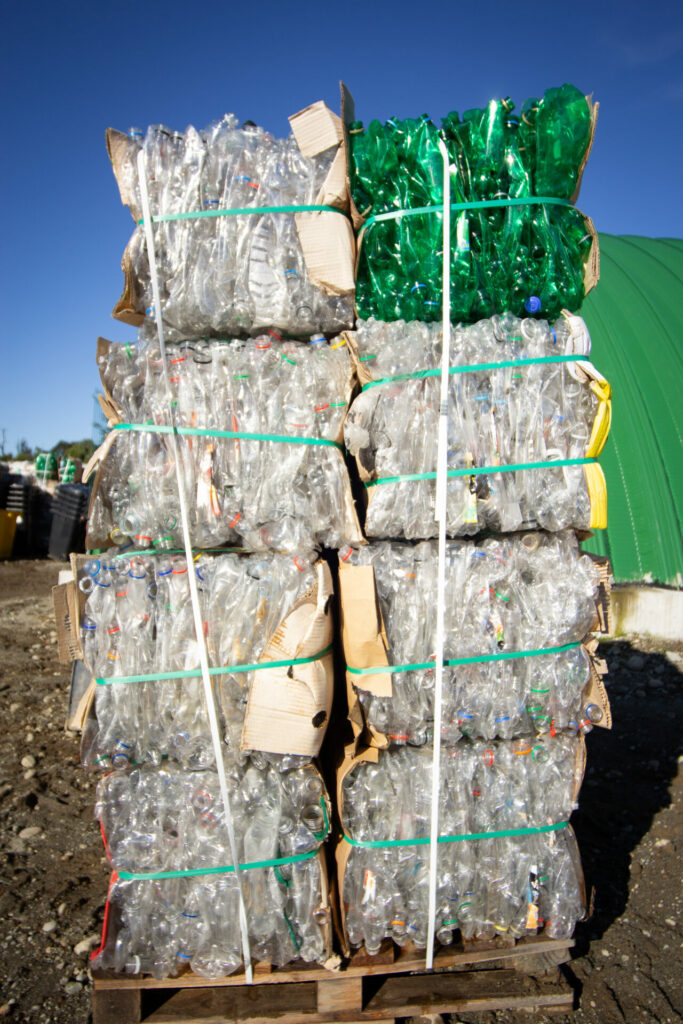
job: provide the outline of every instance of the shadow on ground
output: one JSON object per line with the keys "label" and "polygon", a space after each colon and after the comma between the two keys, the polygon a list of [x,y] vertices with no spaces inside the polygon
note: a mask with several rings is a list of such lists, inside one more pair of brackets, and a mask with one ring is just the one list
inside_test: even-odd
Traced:
{"label": "shadow on ground", "polygon": [[612,923],[624,913],[631,888],[642,868],[630,855],[650,829],[655,814],[671,804],[670,785],[678,771],[678,758],[683,750],[680,725],[683,708],[683,692],[677,667],[663,654],[636,650],[626,640],[601,644],[600,654],[609,662],[607,681],[613,720],[613,730],[595,729],[588,738],[588,762],[578,808],[572,819],[580,848],[587,885],[594,890],[594,912],[590,920],[577,927],[575,956],[584,955],[591,940],[601,938]]}

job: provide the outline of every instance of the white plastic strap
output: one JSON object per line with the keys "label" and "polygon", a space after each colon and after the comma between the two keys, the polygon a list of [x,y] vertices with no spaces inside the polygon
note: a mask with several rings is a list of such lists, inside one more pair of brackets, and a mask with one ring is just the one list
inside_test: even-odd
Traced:
{"label": "white plastic strap", "polygon": [[[208,717],[215,756],[221,796],[225,810],[225,823],[239,896],[239,921],[246,981],[250,985],[253,980],[247,920],[237,848],[217,716],[210,674],[194,566],[187,505],[181,465],[180,453],[176,433],[169,433],[177,482],[183,539],[188,569],[188,579]],[[142,204],[145,236],[148,253],[153,298],[170,423],[173,423],[173,411],[161,311],[161,306],[154,240],[147,184],[144,150],[139,150],[137,162]]]}
{"label": "white plastic strap", "polygon": [[435,508],[435,520],[439,523],[438,548],[434,707],[431,812],[429,859],[429,892],[426,961],[426,969],[433,968],[437,886],[440,782],[443,667],[445,648],[445,601],[448,445],[448,398],[451,332],[450,313],[450,170],[448,152],[443,141],[438,140],[443,163],[443,273],[441,382]]}
{"label": "white plastic strap", "polygon": [[[566,321],[570,332],[566,353],[590,356],[592,343],[587,326],[581,317],[571,313],[567,310],[562,310],[562,315]],[[567,363],[567,372],[576,380],[582,382],[586,381],[585,366],[581,367],[578,363],[571,362]]]}

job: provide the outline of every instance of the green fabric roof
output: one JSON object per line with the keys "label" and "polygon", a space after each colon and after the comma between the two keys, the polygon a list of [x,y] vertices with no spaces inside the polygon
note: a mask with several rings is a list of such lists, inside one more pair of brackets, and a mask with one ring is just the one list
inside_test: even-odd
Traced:
{"label": "green fabric roof", "polygon": [[610,557],[617,582],[644,580],[683,587],[683,467],[681,430],[683,398],[683,239],[658,239],[600,234],[600,281],[580,310],[589,328],[593,344],[591,359],[613,386],[613,416],[610,436],[600,460],[606,476],[608,491],[608,529],[597,532],[584,548]]}

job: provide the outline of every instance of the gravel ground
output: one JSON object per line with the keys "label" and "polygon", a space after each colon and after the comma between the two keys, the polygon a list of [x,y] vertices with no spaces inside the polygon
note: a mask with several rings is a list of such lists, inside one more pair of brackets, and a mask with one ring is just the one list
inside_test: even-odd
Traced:
{"label": "gravel ground", "polygon": [[[87,958],[98,937],[109,874],[93,814],[94,779],[79,767],[79,738],[64,731],[70,671],[58,663],[50,591],[61,566],[51,561],[0,562],[0,804],[0,916],[5,924],[0,935],[0,1019],[35,1024],[85,1024],[91,1016]],[[534,1017],[538,1021],[596,1024],[647,1022],[666,1024],[683,1020],[683,982],[681,964],[683,821],[680,720],[683,709],[683,644],[658,644],[643,638],[631,637],[601,646],[611,671],[607,681],[615,724],[612,733],[597,729],[588,737],[588,769],[574,823],[581,849],[587,881],[595,891],[594,916],[578,927],[575,957],[565,970],[575,989],[579,1008],[571,1017]],[[475,1024],[522,1024],[532,1017],[502,1011],[496,1014],[464,1014],[452,1019]]]}

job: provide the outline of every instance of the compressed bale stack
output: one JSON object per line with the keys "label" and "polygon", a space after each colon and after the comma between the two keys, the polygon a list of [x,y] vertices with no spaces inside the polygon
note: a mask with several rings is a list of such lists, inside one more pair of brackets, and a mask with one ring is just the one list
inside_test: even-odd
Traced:
{"label": "compressed bale stack", "polygon": [[[337,856],[345,941],[374,955],[385,938],[422,949],[460,937],[520,936],[544,930],[549,937],[568,938],[586,909],[580,860],[568,819],[576,804],[585,762],[584,734],[596,724],[610,725],[610,714],[592,639],[607,570],[580,553],[576,532],[606,525],[605,485],[597,460],[609,430],[611,387],[589,361],[590,337],[578,313],[584,295],[597,281],[597,239],[591,222],[573,207],[593,136],[597,107],[570,85],[526,103],[517,119],[509,99],[445,118],[440,129],[428,119],[349,124],[349,178],[360,226],[357,274],[357,330],[345,333],[362,387],[345,423],[345,437],[365,488],[367,547],[341,550],[339,576],[350,717],[355,737],[337,774],[342,834]],[[451,286],[447,445],[444,649],[439,761],[434,761],[438,559],[437,464],[441,387],[444,258],[450,262]],[[444,142],[451,165],[451,253],[443,252],[443,166],[438,141]],[[438,839],[435,880],[429,868],[434,770],[439,770]],[[430,884],[435,884],[436,898],[430,936]]]}
{"label": "compressed bale stack", "polygon": [[125,289],[114,316],[139,327],[137,344],[97,343],[103,407],[112,431],[86,470],[95,476],[88,528],[89,558],[73,559],[74,578],[56,594],[64,648],[83,660],[93,679],[75,714],[83,728],[82,762],[104,774],[98,788],[97,815],[114,873],[97,967],[164,978],[189,968],[208,978],[232,973],[258,958],[279,966],[297,959],[324,963],[331,954],[331,921],[323,845],[331,829],[331,805],[316,763],[332,707],[331,575],[319,548],[362,542],[343,455],[342,432],[354,376],[347,347],[333,348],[323,335],[353,326],[353,233],[349,222],[342,121],[320,102],[291,119],[294,135],[282,141],[229,115],[205,130],[107,132],[107,143],[119,188],[138,225],[124,256]]}
{"label": "compressed bale stack", "polygon": [[[113,316],[139,328],[137,344],[97,343],[103,407],[112,431],[85,471],[95,476],[88,528],[89,558],[73,559],[74,580],[56,590],[61,649],[84,661],[93,679],[71,719],[83,727],[82,762],[103,774],[96,809],[114,873],[97,967],[164,978],[188,969],[212,979],[252,962],[327,961],[333,947],[324,851],[334,814],[315,761],[333,713],[330,549],[336,549],[351,736],[337,775],[338,866],[343,948],[376,953],[385,939],[422,948],[469,938],[536,933],[566,939],[586,907],[580,860],[568,819],[576,803],[585,764],[584,733],[611,720],[592,635],[605,593],[606,568],[580,553],[576,533],[605,525],[606,495],[598,458],[610,427],[610,386],[590,362],[590,338],[577,310],[597,278],[597,240],[591,221],[573,207],[593,137],[597,106],[568,85],[524,105],[518,120],[509,99],[445,119],[440,130],[428,119],[346,124],[319,103],[290,118],[294,137],[282,141],[229,115],[205,130],[108,132],[107,142],[119,189],[137,224],[122,261],[126,285]],[[435,724],[435,645],[439,549],[435,520],[441,356],[443,174],[439,140],[452,161],[451,337],[448,394],[444,641],[436,876],[430,870]],[[360,526],[347,473],[354,459],[363,506]],[[340,720],[330,723],[338,747],[346,727]],[[353,227],[360,230],[355,276]],[[342,91],[345,121],[353,101]]]}

